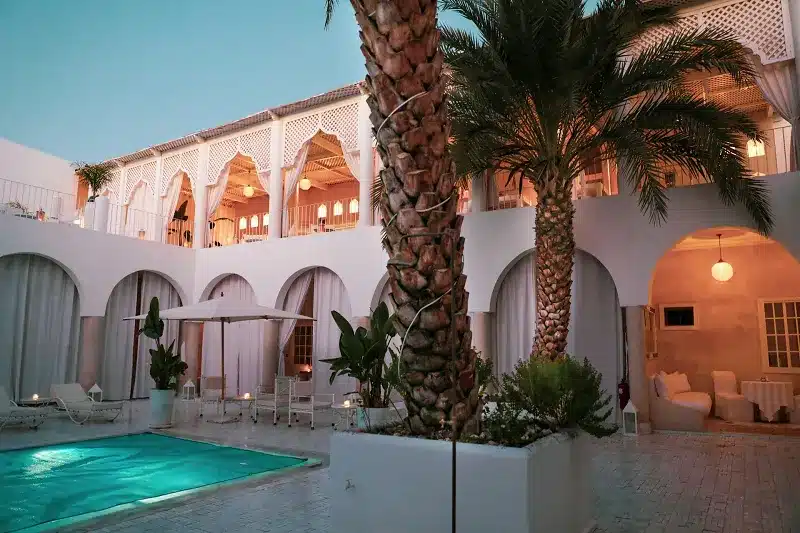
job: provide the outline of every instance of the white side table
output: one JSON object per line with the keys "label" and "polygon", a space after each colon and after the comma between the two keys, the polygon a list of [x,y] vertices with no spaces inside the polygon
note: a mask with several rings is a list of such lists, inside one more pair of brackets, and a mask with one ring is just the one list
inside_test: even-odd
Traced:
{"label": "white side table", "polygon": [[338,419],[334,424],[334,429],[337,430],[341,429],[339,424],[344,422],[345,430],[355,425],[355,415],[358,405],[353,403],[348,405],[340,404],[336,404],[332,405],[332,409]]}

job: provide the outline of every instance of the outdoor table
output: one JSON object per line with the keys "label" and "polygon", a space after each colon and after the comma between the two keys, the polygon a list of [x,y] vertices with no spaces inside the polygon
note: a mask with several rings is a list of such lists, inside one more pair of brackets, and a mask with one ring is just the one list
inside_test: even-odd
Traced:
{"label": "outdoor table", "polygon": [[770,422],[774,420],[778,411],[784,406],[789,410],[793,410],[793,386],[791,382],[755,381],[741,381],[741,393],[746,399],[758,407],[765,418]]}

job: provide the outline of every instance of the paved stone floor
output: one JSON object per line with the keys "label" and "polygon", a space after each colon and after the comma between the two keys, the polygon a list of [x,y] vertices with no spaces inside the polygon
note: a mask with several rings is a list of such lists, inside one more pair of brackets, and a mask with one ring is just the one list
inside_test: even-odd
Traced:
{"label": "paved stone floor", "polygon": [[[595,492],[598,533],[800,533],[800,437],[661,433],[633,439],[617,436],[594,443],[593,484]],[[350,533],[329,530],[328,474],[325,466],[274,479],[260,485],[228,488],[132,514],[119,514],[90,525],[64,530],[70,532],[115,533],[182,532],[217,533],[241,531],[279,533]],[[324,458],[331,432],[330,423],[318,422],[316,431],[303,426],[290,428],[247,421],[224,426],[199,422],[190,417],[183,419],[174,432],[247,447],[288,450]],[[113,424],[94,424],[78,427],[64,420],[51,420],[38,432],[5,429],[0,435],[0,449],[145,430],[146,403],[135,404],[130,416]]]}

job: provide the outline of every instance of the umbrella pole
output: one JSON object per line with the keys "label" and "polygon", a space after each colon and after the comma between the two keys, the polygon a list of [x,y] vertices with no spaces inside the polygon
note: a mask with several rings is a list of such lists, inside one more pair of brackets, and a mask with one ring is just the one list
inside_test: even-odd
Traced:
{"label": "umbrella pole", "polygon": [[221,354],[222,388],[221,394],[222,396],[222,416],[224,419],[226,408],[225,402],[226,388],[225,361],[225,337],[224,318],[221,321]]}

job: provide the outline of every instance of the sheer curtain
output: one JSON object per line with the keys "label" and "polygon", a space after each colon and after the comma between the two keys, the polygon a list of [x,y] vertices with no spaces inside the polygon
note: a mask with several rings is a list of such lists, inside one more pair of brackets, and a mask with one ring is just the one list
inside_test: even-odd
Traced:
{"label": "sheer curtain", "polygon": [[270,174],[271,174],[270,170],[264,170],[266,171],[261,171],[257,173],[258,180],[263,190],[269,193],[270,189]]}
{"label": "sheer curtain", "polygon": [[160,198],[159,208],[161,219],[161,242],[168,242],[168,237],[167,233],[169,225],[173,218],[180,196],[183,179],[183,175],[180,172],[173,177],[169,187],[168,187],[166,195]]}
{"label": "sheer curtain", "polygon": [[311,143],[310,141],[307,141],[300,150],[295,159],[294,166],[288,169],[286,173],[285,180],[283,211],[282,222],[283,220],[283,234],[288,236],[289,228],[289,219],[288,215],[289,205],[289,200],[296,191],[296,187],[306,164]]}
{"label": "sheer curtain", "polygon": [[149,188],[143,183],[140,183],[134,191],[126,208],[125,221],[125,230],[124,234],[129,237],[137,238],[140,230],[145,230],[145,239],[152,240],[154,239],[152,224],[154,220],[153,214],[147,211],[148,195]]}
{"label": "sheer curtain", "polygon": [[349,152],[343,149],[343,157],[348,168],[353,177],[358,181],[360,181],[360,166],[360,155],[359,151]]}
{"label": "sheer curtain", "polygon": [[78,382],[79,359],[80,309],[77,289],[71,278],[59,265],[45,258],[27,254],[0,257],[0,305],[4,309],[0,314],[0,383],[14,400],[38,394],[43,396],[48,395],[51,384]]}
{"label": "sheer curtain", "polygon": [[[314,268],[300,275],[292,284],[287,292],[286,298],[282,304],[281,309],[293,313],[298,314],[302,307],[312,280],[314,276]],[[280,324],[279,345],[279,354],[278,375],[281,376],[285,375],[285,351],[296,325],[296,320],[282,320]]]}
{"label": "sheer curtain", "polygon": [[502,281],[498,292],[494,316],[494,330],[493,334],[495,359],[494,364],[495,373],[499,376],[512,371],[519,360],[529,358],[535,335],[535,319],[536,297],[534,286],[535,255],[531,253],[521,258],[506,274]]}
{"label": "sheer curtain", "polygon": [[[228,395],[233,395],[256,392],[262,373],[262,354],[264,346],[264,320],[259,320],[225,324],[225,355],[226,387]],[[203,342],[202,367],[204,376],[221,376],[221,370],[221,324],[217,322],[209,322],[204,325]],[[249,303],[256,303],[256,296],[250,284],[239,275],[230,275],[221,280],[211,292],[209,299],[224,297],[233,297]]]}
{"label": "sheer curtain", "polygon": [[[104,352],[99,365],[98,384],[104,392],[104,398],[112,400],[127,399],[131,397],[131,385],[133,366],[133,345],[135,324],[122,319],[126,317],[147,312],[152,298],[158,297],[160,310],[181,306],[180,296],[170,282],[155,272],[141,272],[142,279],[141,292],[141,308],[136,310],[138,272],[130,274],[116,285],[107,303],[105,319]],[[138,344],[133,398],[148,398],[154,385],[149,375],[150,355],[149,350],[155,348],[155,341],[141,335]],[[177,350],[178,323],[173,321],[165,321],[165,329],[162,341],[167,347],[174,339]]]}
{"label": "sheer curtain", "polygon": [[622,338],[621,312],[614,282],[607,270],[595,257],[581,250],[576,250],[573,274],[570,329],[568,336],[568,353],[581,360],[586,357],[602,375],[602,387],[614,398],[619,378],[619,364],[621,360]]}
{"label": "sheer curtain", "polygon": [[773,64],[763,65],[756,57],[752,62],[759,75],[756,79],[756,83],[761,91],[766,101],[786,120],[791,124],[791,137],[790,170],[795,170],[800,162],[800,90],[794,61],[789,61]]}
{"label": "sheer curtain", "polygon": [[339,376],[332,385],[328,382],[330,365],[320,362],[321,359],[333,358],[339,356],[339,347],[340,331],[332,317],[331,311],[336,310],[351,322],[352,318],[351,309],[345,286],[337,274],[325,268],[315,268],[314,273],[314,298],[313,304],[315,320],[313,338],[313,384],[315,393],[334,393],[339,400],[342,395],[356,390],[356,382],[351,378]]}

